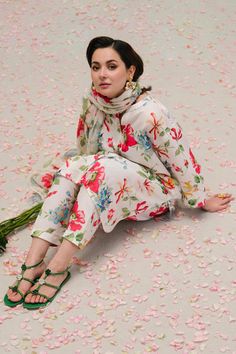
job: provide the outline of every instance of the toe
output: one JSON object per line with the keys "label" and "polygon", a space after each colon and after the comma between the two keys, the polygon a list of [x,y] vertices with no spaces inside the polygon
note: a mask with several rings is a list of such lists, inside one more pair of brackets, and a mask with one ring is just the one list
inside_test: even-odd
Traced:
{"label": "toe", "polygon": [[25,302],[30,303],[31,302],[32,294],[28,294],[25,299]]}
{"label": "toe", "polygon": [[44,300],[45,298],[41,296],[39,300],[40,303],[44,303]]}
{"label": "toe", "polygon": [[35,298],[35,303],[41,302],[40,301],[40,296],[38,294]]}
{"label": "toe", "polygon": [[8,296],[12,296],[13,294],[13,293],[12,289],[8,289],[7,294]]}
{"label": "toe", "polygon": [[13,293],[7,297],[12,301],[16,302],[21,300],[22,296],[21,298],[21,295],[15,292],[11,292]]}

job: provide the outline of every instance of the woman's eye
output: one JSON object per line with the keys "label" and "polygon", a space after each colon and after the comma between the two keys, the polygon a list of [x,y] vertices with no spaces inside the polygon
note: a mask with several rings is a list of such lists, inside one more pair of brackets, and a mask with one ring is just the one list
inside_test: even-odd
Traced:
{"label": "woman's eye", "polygon": [[97,69],[98,71],[98,67],[96,66],[92,66],[92,70],[96,71]]}
{"label": "woman's eye", "polygon": [[113,65],[111,65],[110,64],[109,69],[112,70],[116,69],[117,66]]}

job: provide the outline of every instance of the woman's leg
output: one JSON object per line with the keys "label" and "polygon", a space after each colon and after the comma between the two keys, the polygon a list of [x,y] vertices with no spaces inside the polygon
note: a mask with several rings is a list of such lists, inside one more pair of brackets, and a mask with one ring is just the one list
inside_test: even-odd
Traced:
{"label": "woman's leg", "polygon": [[[26,257],[26,258],[25,262],[26,266],[29,266],[39,263],[45,256],[50,245],[50,243],[44,240],[36,238],[33,238],[31,244],[30,248]],[[44,262],[43,262],[36,267],[29,269],[25,270],[24,277],[30,279],[34,279],[41,276],[41,275],[44,271],[46,267]],[[14,302],[20,301],[19,300],[21,299],[21,295],[16,291],[9,289],[7,293],[8,299]],[[30,288],[32,286],[30,282],[21,279],[18,289],[22,292],[20,293],[25,294]]]}
{"label": "woman's leg", "polygon": [[56,176],[45,200],[42,208],[34,224],[31,235],[33,237],[37,237],[45,240],[49,242],[53,245],[60,245],[62,236],[67,226],[71,211],[79,190],[79,186],[74,183],[68,179],[62,176]]}
{"label": "woman's leg", "polygon": [[[30,266],[36,264],[44,258],[50,245],[59,245],[61,238],[69,219],[71,209],[78,193],[79,187],[75,184],[66,178],[57,176],[54,180],[54,182],[48,193],[41,210],[33,226],[32,235],[32,242],[25,261],[26,266]],[[43,261],[41,264],[36,267],[28,269],[24,272],[24,277],[30,279],[34,279],[42,275],[45,269],[45,265]],[[33,286],[29,281],[21,280],[18,286],[19,291],[24,294]],[[9,300],[16,302],[21,299],[21,295],[16,291],[9,289],[7,293]]]}
{"label": "woman's leg", "polygon": [[[92,239],[100,223],[100,219],[95,207],[84,186],[81,186],[72,210],[69,220],[67,229],[63,235],[63,240],[61,244],[58,248],[57,252],[47,267],[54,273],[62,272],[70,265],[73,255],[80,249],[84,248],[87,243]],[[59,287],[68,274],[64,274],[55,276],[51,275],[46,278],[46,282]],[[30,303],[38,303],[47,302],[46,298],[39,295],[30,293],[25,297],[25,302]],[[38,292],[45,295],[50,298],[55,294],[56,290],[43,284]],[[32,291],[37,288],[39,284],[38,283],[30,289]],[[44,273],[41,278],[42,280],[46,274]]]}

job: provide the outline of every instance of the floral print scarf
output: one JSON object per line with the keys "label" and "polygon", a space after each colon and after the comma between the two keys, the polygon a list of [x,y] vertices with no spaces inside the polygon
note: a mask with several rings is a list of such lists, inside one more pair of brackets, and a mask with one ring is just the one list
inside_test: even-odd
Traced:
{"label": "floral print scarf", "polygon": [[86,97],[83,98],[83,107],[81,117],[82,118],[78,127],[77,136],[80,136],[81,129],[84,133],[84,140],[82,143],[83,147],[81,150],[81,139],[79,143],[80,143],[79,150],[81,154],[94,154],[98,152],[98,134],[103,126],[105,115],[115,116],[120,115],[126,111],[136,100],[141,93],[142,89],[139,83],[137,81],[135,88],[126,90],[119,96],[111,99],[98,93],[94,88],[91,88]]}

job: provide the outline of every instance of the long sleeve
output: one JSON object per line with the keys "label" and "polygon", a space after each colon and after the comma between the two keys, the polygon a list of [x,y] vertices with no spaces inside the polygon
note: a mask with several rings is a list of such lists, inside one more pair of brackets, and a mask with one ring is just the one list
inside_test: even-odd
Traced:
{"label": "long sleeve", "polygon": [[169,171],[172,176],[179,182],[182,193],[183,201],[186,206],[194,208],[203,206],[205,201],[206,193],[205,195],[204,180],[201,174],[201,167],[197,162],[189,145],[188,141],[184,138],[183,133],[181,128],[165,107],[161,105],[162,108],[157,112],[150,112],[147,122],[147,133],[152,143],[154,149],[158,157]]}

